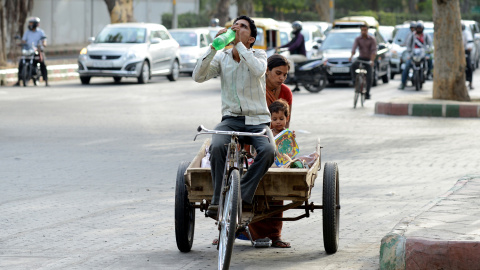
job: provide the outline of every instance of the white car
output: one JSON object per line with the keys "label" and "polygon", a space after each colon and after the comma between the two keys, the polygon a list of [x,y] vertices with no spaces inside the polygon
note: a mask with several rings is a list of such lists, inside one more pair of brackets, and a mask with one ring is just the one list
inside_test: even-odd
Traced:
{"label": "white car", "polygon": [[175,81],[178,79],[180,62],[179,45],[171,36],[165,27],[159,24],[147,23],[118,23],[105,26],[96,38],[90,37],[91,44],[81,50],[78,60],[78,72],[82,84],[89,84],[91,77],[113,77],[115,82],[119,83],[123,77],[136,77],[139,83],[147,83],[149,79],[153,76],[165,75],[171,81]]}
{"label": "white car", "polygon": [[208,28],[181,28],[179,29],[174,29],[169,31],[173,38],[179,43],[180,47],[180,55],[181,59],[180,72],[192,73],[199,58],[207,52],[208,47],[213,41]]}
{"label": "white car", "polygon": [[305,41],[305,46],[308,60],[309,59],[319,58],[319,52],[317,48],[318,48],[325,37],[322,33],[320,27],[314,24],[302,23],[302,30],[301,32],[304,37]]}

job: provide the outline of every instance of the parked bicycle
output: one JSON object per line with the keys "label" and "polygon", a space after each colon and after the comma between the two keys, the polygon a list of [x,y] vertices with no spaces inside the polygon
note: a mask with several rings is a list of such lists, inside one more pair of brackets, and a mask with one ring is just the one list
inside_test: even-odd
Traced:
{"label": "parked bicycle", "polygon": [[356,75],[355,82],[354,103],[354,107],[355,109],[360,95],[361,98],[361,105],[363,108],[366,95],[367,75],[367,71],[365,67],[365,65],[370,65],[370,62],[357,59],[356,62],[359,62],[359,66],[355,71]]}

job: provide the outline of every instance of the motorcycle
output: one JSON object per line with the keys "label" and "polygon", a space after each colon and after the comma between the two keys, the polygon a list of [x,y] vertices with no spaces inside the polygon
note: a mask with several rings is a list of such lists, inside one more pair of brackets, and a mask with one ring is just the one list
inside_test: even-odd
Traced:
{"label": "motorcycle", "polygon": [[413,51],[411,58],[412,69],[409,73],[409,77],[412,81],[412,85],[415,86],[416,91],[418,91],[422,88],[426,78],[426,68],[427,64],[426,62],[427,60],[425,50],[422,48],[415,48]]}
{"label": "motorcycle", "polygon": [[42,75],[40,67],[40,63],[42,59],[41,50],[40,52],[39,47],[41,47],[41,43],[45,37],[43,37],[39,42],[36,47],[32,42],[32,46],[27,46],[29,45],[24,44],[22,48],[22,55],[20,60],[22,63],[22,68],[18,71],[20,76],[19,77],[23,84],[23,86],[27,86],[28,82],[32,79],[35,86]]}
{"label": "motorcycle", "polygon": [[[315,93],[319,92],[325,88],[327,84],[327,76],[323,61],[320,59],[310,59],[303,62],[293,63],[295,71],[293,76],[288,76],[284,84],[295,85],[295,89],[298,89],[298,85],[302,85],[306,90],[310,92]],[[287,49],[282,49],[277,52],[283,55],[288,59],[289,54]],[[292,64],[292,62],[289,63]]]}

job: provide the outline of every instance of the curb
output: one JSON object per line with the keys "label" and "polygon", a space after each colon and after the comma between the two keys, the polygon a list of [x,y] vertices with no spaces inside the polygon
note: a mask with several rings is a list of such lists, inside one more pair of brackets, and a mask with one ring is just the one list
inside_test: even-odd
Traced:
{"label": "curb", "polygon": [[375,114],[395,115],[400,116],[420,116],[443,117],[459,117],[476,118],[480,117],[480,105],[446,104],[407,103],[378,102],[375,102]]}
{"label": "curb", "polygon": [[390,270],[419,269],[480,269],[480,241],[471,241],[441,240],[416,237],[407,237],[405,234],[411,222],[423,213],[429,210],[454,193],[458,190],[462,189],[468,182],[477,176],[468,176],[458,180],[456,184],[451,189],[422,208],[418,214],[410,216],[401,220],[392,231],[382,238],[380,249],[380,269]]}
{"label": "curb", "polygon": [[[78,71],[77,73],[78,68],[78,64],[70,64],[66,65],[57,65],[47,66],[48,77],[49,81],[56,81],[77,79],[79,78]],[[0,70],[0,86],[11,86],[17,82],[18,73],[18,69],[10,69]]]}

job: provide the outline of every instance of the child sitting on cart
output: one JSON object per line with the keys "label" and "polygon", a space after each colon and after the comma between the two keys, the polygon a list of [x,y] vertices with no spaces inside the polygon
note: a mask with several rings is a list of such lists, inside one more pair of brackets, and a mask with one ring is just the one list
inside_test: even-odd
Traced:
{"label": "child sitting on cart", "polygon": [[[272,240],[272,247],[283,248],[290,248],[291,246],[289,242],[284,242],[281,238],[281,233],[283,225],[283,221],[275,220],[263,220],[249,225],[249,229],[253,239],[254,240],[265,238],[269,237],[268,238]],[[287,102],[283,99],[279,99],[270,104],[269,109],[271,116],[271,129],[274,136],[278,135],[280,133],[285,130],[289,117],[289,106]],[[283,212],[273,216],[274,217],[279,218],[283,218]],[[279,201],[272,204],[279,205],[283,205],[283,201]]]}

